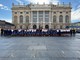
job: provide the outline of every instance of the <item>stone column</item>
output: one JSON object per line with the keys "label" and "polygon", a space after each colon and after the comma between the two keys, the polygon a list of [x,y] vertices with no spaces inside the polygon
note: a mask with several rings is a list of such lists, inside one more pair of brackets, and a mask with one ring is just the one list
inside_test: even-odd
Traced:
{"label": "stone column", "polygon": [[27,23],[26,22],[25,17],[25,10],[23,13],[23,24]]}
{"label": "stone column", "polygon": [[39,11],[37,11],[37,30],[39,27]]}
{"label": "stone column", "polygon": [[30,22],[31,18],[30,20],[31,16],[31,12],[29,10],[29,24]]}
{"label": "stone column", "polygon": [[71,23],[71,11],[69,11],[69,16],[68,14],[69,18],[69,23]]}
{"label": "stone column", "polygon": [[65,11],[63,11],[63,28],[65,28],[65,22],[66,24],[65,19]]}
{"label": "stone column", "polygon": [[52,19],[51,15],[51,11],[49,11],[49,29],[51,29],[51,19],[52,21],[51,17]]}
{"label": "stone column", "polygon": [[30,29],[31,21],[31,12],[29,10],[29,22],[27,26],[28,29]]}
{"label": "stone column", "polygon": [[57,11],[57,23],[59,23],[59,11]]}
{"label": "stone column", "polygon": [[17,15],[18,19],[17,29],[20,29],[20,13],[19,10],[17,14],[19,15]]}
{"label": "stone column", "polygon": [[20,12],[18,10],[18,16],[17,14],[18,20],[18,24],[20,24],[20,18],[19,20]]}
{"label": "stone column", "polygon": [[63,11],[63,23],[65,23],[65,11]]}
{"label": "stone column", "polygon": [[45,11],[43,11],[43,29],[45,29]]}
{"label": "stone column", "polygon": [[55,28],[58,29],[60,28],[60,25],[59,26],[58,24],[60,24],[59,20],[59,11],[55,11],[57,12],[57,22],[56,20],[57,24],[57,27]]}
{"label": "stone column", "polygon": [[32,30],[33,26],[33,23],[32,25],[33,21],[33,12],[31,10],[31,15],[30,13],[31,17],[30,23],[31,23],[30,27]]}
{"label": "stone column", "polygon": [[53,22],[53,13],[51,9],[51,27],[53,30],[53,24],[52,26]]}

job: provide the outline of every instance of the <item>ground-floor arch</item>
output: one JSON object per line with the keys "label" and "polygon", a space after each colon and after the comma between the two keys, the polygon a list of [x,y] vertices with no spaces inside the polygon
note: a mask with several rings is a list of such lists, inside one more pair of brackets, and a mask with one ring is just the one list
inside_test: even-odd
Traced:
{"label": "ground-floor arch", "polygon": [[45,29],[49,29],[49,25],[45,25]]}
{"label": "ground-floor arch", "polygon": [[33,29],[37,29],[37,26],[35,25],[33,25]]}

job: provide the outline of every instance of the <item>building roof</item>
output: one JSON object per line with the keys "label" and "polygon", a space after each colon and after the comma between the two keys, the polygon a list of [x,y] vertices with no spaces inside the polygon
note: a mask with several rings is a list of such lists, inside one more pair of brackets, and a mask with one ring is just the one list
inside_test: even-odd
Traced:
{"label": "building roof", "polygon": [[47,7],[52,8],[54,9],[55,8],[60,8],[58,9],[62,8],[60,9],[65,8],[73,9],[72,8],[70,3],[68,4],[66,4],[62,3],[64,4],[60,4],[58,3],[57,5],[51,4],[43,4],[45,3],[41,4],[31,4],[33,3],[29,4],[25,5],[26,4],[22,5],[18,4],[18,5],[13,4],[11,9],[14,10],[19,9],[17,10],[22,9],[27,9],[28,10],[34,8],[43,8],[41,7],[45,8],[49,8]]}
{"label": "building roof", "polygon": [[74,23],[71,24],[76,24],[80,23],[80,22],[76,22]]}
{"label": "building roof", "polygon": [[7,25],[16,26],[14,24],[7,22],[4,20],[0,20],[0,25]]}

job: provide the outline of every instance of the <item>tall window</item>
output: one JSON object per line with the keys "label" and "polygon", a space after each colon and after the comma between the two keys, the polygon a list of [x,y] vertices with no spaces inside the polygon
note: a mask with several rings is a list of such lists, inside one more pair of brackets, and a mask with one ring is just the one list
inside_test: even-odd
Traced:
{"label": "tall window", "polygon": [[49,11],[45,11],[45,22],[49,22]]}
{"label": "tall window", "polygon": [[37,11],[33,11],[33,22],[37,22]]}
{"label": "tall window", "polygon": [[45,14],[49,14],[49,11],[45,11]]}
{"label": "tall window", "polygon": [[61,14],[59,17],[59,22],[63,22],[63,16]]}
{"label": "tall window", "polygon": [[18,21],[17,20],[17,16],[14,16],[14,22],[12,23],[17,23]]}
{"label": "tall window", "polygon": [[67,15],[66,14],[65,19],[66,23],[69,23],[69,16]]}
{"label": "tall window", "polygon": [[39,22],[43,22],[43,11],[39,11]]}
{"label": "tall window", "polygon": [[23,16],[21,14],[20,19],[20,23],[23,23]]}
{"label": "tall window", "polygon": [[53,22],[56,22],[56,16],[53,16]]}
{"label": "tall window", "polygon": [[26,22],[29,23],[29,16],[26,16]]}

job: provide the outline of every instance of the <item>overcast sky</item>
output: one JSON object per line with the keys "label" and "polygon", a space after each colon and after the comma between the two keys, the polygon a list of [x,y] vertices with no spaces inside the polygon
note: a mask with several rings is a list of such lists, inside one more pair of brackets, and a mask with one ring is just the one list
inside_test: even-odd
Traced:
{"label": "overcast sky", "polygon": [[67,3],[71,2],[72,6],[71,18],[71,22],[80,22],[80,0],[0,0],[0,20],[5,20],[9,22],[12,22],[12,12],[11,11],[12,3],[18,4],[18,3],[22,4],[26,3],[24,4],[29,4],[30,2],[34,3],[38,3],[41,4],[45,2],[47,4],[51,2],[54,4],[57,4],[59,2],[61,5],[64,1],[65,4],[69,4]]}

